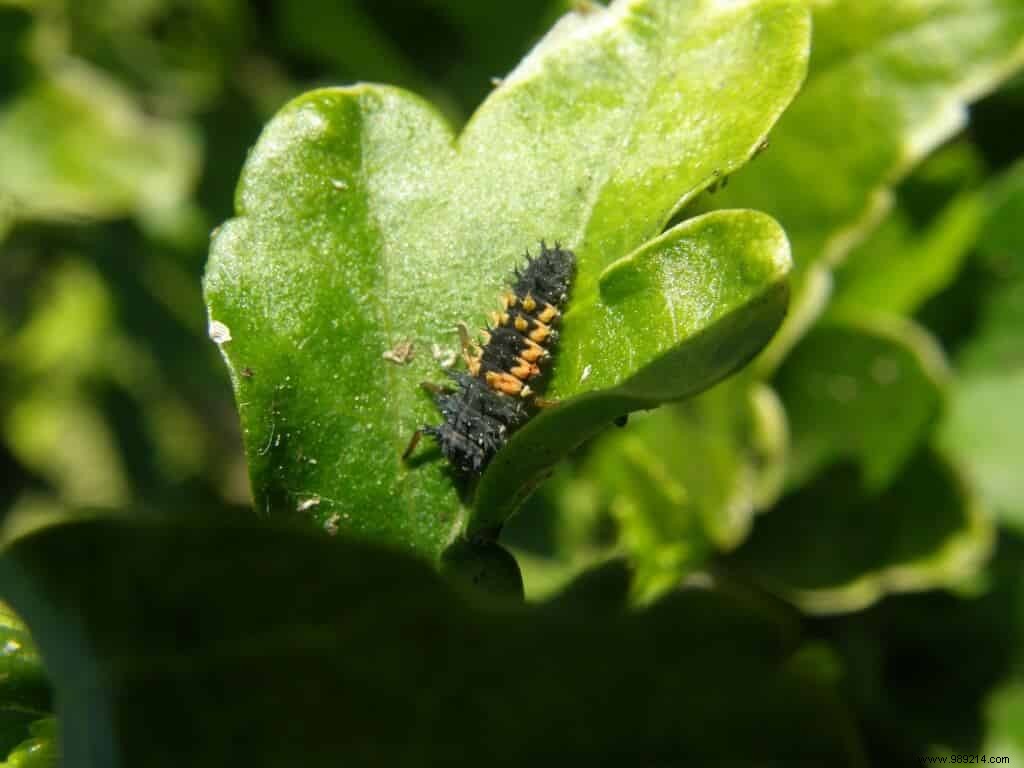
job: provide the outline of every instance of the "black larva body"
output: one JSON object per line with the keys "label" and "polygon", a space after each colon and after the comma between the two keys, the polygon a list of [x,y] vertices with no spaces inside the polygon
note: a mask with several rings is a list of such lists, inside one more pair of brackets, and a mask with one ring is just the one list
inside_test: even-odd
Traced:
{"label": "black larva body", "polygon": [[575,270],[575,255],[559,246],[550,249],[542,242],[540,256],[531,259],[527,253],[527,266],[520,272],[517,268],[515,282],[502,298],[502,311],[494,314],[492,325],[483,332],[485,341],[478,346],[464,339],[464,355],[469,372],[449,374],[455,384],[454,389],[432,388],[435,401],[444,419],[440,425],[422,427],[421,432],[435,438],[444,454],[455,468],[463,473],[478,474],[483,470],[512,433],[531,417],[536,406],[536,393],[527,383],[541,376],[557,336],[555,329]]}
{"label": "black larva body", "polygon": [[427,426],[422,429],[423,433],[434,437],[446,457],[458,470],[468,473],[480,473],[506,441],[509,434],[528,420],[530,413],[520,399],[494,392],[479,378],[463,373],[451,375],[457,384],[453,392],[441,391],[435,394],[435,401],[445,420],[437,426]]}

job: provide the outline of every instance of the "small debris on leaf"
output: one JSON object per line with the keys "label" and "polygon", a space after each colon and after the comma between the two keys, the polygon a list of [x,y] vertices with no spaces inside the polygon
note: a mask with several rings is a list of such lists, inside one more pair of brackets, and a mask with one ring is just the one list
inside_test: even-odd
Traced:
{"label": "small debris on leaf", "polygon": [[320,504],[321,500],[320,496],[315,495],[300,502],[296,508],[298,512],[304,512]]}
{"label": "small debris on leaf", "polygon": [[232,340],[230,329],[224,323],[215,320],[211,320],[208,327],[208,334],[210,339],[219,346]]}
{"label": "small debris on leaf", "polygon": [[396,364],[403,365],[413,358],[413,342],[409,340],[404,340],[396,344],[392,349],[385,351],[382,355],[383,359],[387,360]]}

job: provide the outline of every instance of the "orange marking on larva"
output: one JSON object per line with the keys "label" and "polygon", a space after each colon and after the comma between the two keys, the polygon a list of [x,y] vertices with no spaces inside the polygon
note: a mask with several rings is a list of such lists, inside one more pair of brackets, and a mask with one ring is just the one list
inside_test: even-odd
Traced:
{"label": "orange marking on larva", "polygon": [[507,309],[515,305],[516,301],[516,295],[510,292],[506,292],[501,295],[501,303],[503,309]]}
{"label": "orange marking on larva", "polygon": [[536,365],[529,362],[520,357],[517,360],[517,365],[509,370],[513,375],[524,381],[539,375],[540,371]]}
{"label": "orange marking on larva", "polygon": [[509,369],[511,374],[522,381],[526,381],[530,376],[530,366],[527,364],[521,364]]}
{"label": "orange marking on larva", "polygon": [[539,320],[544,323],[550,323],[560,315],[557,308],[547,303],[538,316]]}
{"label": "orange marking on larva", "polygon": [[501,313],[499,320],[499,324],[502,326],[507,326],[510,321],[510,317],[508,313]]}
{"label": "orange marking on larva", "polygon": [[528,321],[522,316],[518,316],[515,318],[514,325],[515,329],[520,332],[524,332],[528,329],[529,325]]}
{"label": "orange marking on larva", "polygon": [[522,300],[522,306],[525,311],[529,312],[533,312],[537,305],[535,300],[530,294],[526,294],[528,295]]}
{"label": "orange marking on larva", "polygon": [[543,356],[547,356],[548,352],[545,348],[527,337],[523,337],[523,341],[525,345],[528,349],[539,350]]}
{"label": "orange marking on larva", "polygon": [[541,344],[550,335],[551,331],[550,327],[542,323],[538,322],[535,328],[530,332],[529,337],[532,340]]}
{"label": "orange marking on larva", "polygon": [[539,367],[535,363],[531,363],[527,361],[522,358],[518,358],[521,363],[528,364],[530,368],[530,378],[532,378],[540,375],[541,371]]}
{"label": "orange marking on larva", "polygon": [[522,359],[530,363],[535,363],[543,357],[545,356],[545,350],[529,340],[532,346],[528,346],[521,351],[520,355]]}
{"label": "orange marking on larva", "polygon": [[485,382],[491,388],[499,392],[510,395],[520,395],[524,388],[523,382],[519,379],[509,373],[502,372],[488,371],[485,375]]}

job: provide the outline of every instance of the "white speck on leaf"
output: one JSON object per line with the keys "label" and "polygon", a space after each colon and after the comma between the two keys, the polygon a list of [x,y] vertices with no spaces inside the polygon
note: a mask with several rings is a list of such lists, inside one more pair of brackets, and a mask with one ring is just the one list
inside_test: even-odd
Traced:
{"label": "white speck on leaf", "polygon": [[579,381],[581,384],[588,379],[590,375],[592,370],[592,366],[588,363],[584,368]]}
{"label": "white speck on leaf", "polygon": [[224,344],[233,339],[229,327],[222,322],[215,320],[211,320],[208,327],[208,334],[210,339],[219,346]]}
{"label": "white speck on leaf", "polygon": [[340,517],[337,513],[334,513],[324,522],[323,527],[328,534],[333,536],[337,534]]}
{"label": "white speck on leaf", "polygon": [[434,359],[441,367],[446,369],[451,367],[456,362],[457,354],[454,349],[442,347],[436,343],[432,345],[432,355]]}
{"label": "white speck on leaf", "polygon": [[298,512],[304,512],[320,504],[321,500],[320,496],[313,496],[300,502],[296,508]]}
{"label": "white speck on leaf", "polygon": [[344,180],[331,178],[330,182],[333,188],[337,190],[344,190],[348,188],[348,184]]}

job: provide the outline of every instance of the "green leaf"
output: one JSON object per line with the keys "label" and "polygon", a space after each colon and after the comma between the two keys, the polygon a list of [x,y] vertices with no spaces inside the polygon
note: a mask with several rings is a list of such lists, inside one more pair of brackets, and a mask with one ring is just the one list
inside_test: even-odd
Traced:
{"label": "green leaf", "polygon": [[471,534],[498,524],[511,514],[557,458],[619,416],[698,393],[734,371],[764,347],[784,316],[787,294],[788,253],[784,235],[772,219],[749,211],[721,211],[684,222],[608,269],[601,277],[599,302],[574,306],[565,314],[559,364],[549,388],[564,403],[539,414],[521,430],[498,456],[478,487],[475,506],[467,528]]}
{"label": "green leaf", "polygon": [[300,517],[436,555],[463,527],[463,502],[438,452],[425,449],[406,465],[398,458],[416,427],[440,420],[419,382],[443,378],[438,361],[455,359],[455,327],[487,312],[523,252],[545,237],[577,252],[578,270],[547,395],[562,399],[518,433],[485,474],[473,506],[472,531],[502,522],[559,457],[621,413],[694,393],[735,369],[758,351],[779,324],[786,303],[787,241],[772,220],[752,212],[726,212],[690,221],[656,239],[681,203],[748,159],[801,83],[807,52],[807,13],[796,0],[682,4],[665,0],[624,1],[567,15],[480,108],[457,139],[430,106],[400,90],[366,85],[312,92],[288,104],[266,128],[243,171],[236,202],[238,217],[223,225],[213,243],[205,282],[213,330],[232,372],[259,513]]}
{"label": "green leaf", "polygon": [[942,350],[926,331],[907,320],[895,316],[863,314],[848,322],[820,322],[795,348],[776,375],[775,382],[789,421],[791,445],[786,484],[791,488],[801,485],[823,468],[842,459],[859,463],[863,471],[866,487],[876,490],[886,487],[931,430],[941,406],[949,376]]}
{"label": "green leaf", "polygon": [[755,513],[775,501],[784,465],[786,442],[785,417],[772,390],[740,375],[688,401],[632,418],[626,430],[605,436],[580,471],[595,485],[619,528],[619,543],[637,568],[635,595],[645,601],[678,584],[685,574],[700,566],[714,551],[734,549],[749,533]]}
{"label": "green leaf", "polygon": [[1018,164],[990,193],[991,208],[978,249],[995,287],[984,300],[975,334],[956,357],[958,376],[952,393],[950,410],[941,430],[940,442],[966,465],[986,500],[1004,522],[1024,531],[1024,482],[1020,473],[1021,458],[1024,454],[1024,352],[1021,331],[1024,326],[1024,240],[1020,225],[1024,210],[1024,164]]}
{"label": "green leaf", "polygon": [[[534,601],[547,599],[565,589],[568,584],[588,571],[610,567],[609,560],[616,563],[620,560],[614,536],[614,524],[608,514],[606,501],[592,474],[579,471],[583,460],[573,457],[555,468],[553,474],[501,529],[501,543],[512,551],[522,570],[526,599]],[[581,453],[587,456],[592,447]]]}
{"label": "green leaf", "polygon": [[814,3],[814,46],[806,85],[771,135],[770,149],[744,172],[731,179],[730,186],[714,201],[718,206],[745,205],[765,210],[779,219],[791,240],[797,273],[791,317],[761,363],[773,368],[820,311],[822,284],[828,285],[828,270],[873,228],[890,205],[891,186],[927,154],[965,126],[967,104],[1000,83],[1024,62],[1024,7],[1016,0],[927,0],[898,4],[883,0],[840,0]]}
{"label": "green leaf", "polygon": [[1005,685],[996,691],[989,700],[987,708],[988,728],[983,749],[987,755],[1005,756],[1009,758],[1009,765],[1024,760],[1024,682],[1016,681]]}
{"label": "green leaf", "polygon": [[65,500],[76,507],[115,507],[125,503],[131,495],[130,483],[115,434],[94,397],[88,397],[108,366],[122,374],[133,362],[115,324],[114,298],[97,267],[83,259],[66,258],[38,281],[28,316],[0,351],[0,362],[14,373],[8,378],[7,403],[0,427],[9,450],[25,465],[49,481]]}
{"label": "green leaf", "polygon": [[39,653],[26,627],[4,603],[0,603],[0,756],[6,755],[14,747],[29,737],[31,724],[51,711],[50,689]]}
{"label": "green leaf", "polygon": [[58,734],[56,718],[50,717],[34,721],[29,729],[30,737],[13,749],[7,757],[5,762],[0,763],[0,768],[58,768]]}
{"label": "green leaf", "polygon": [[730,560],[759,584],[811,613],[829,613],[860,610],[888,593],[922,590],[953,585],[973,574],[988,556],[995,536],[987,512],[952,464],[927,448],[908,461],[903,472],[881,491],[870,488],[850,464],[836,464],[802,489],[782,499],[771,512],[759,518],[752,534]]}
{"label": "green leaf", "polygon": [[33,83],[0,109],[0,165],[4,170],[0,183],[0,207],[11,204],[18,218],[113,217],[151,209],[172,207],[185,197],[198,172],[199,154],[196,138],[181,125],[145,115],[131,97],[114,81],[83,63],[68,63]]}
{"label": "green leaf", "polygon": [[765,761],[852,766],[856,736],[831,687],[792,658],[799,646],[797,626],[727,593],[700,588],[677,593],[641,612],[586,613],[581,602],[549,607],[478,610],[451,591],[429,565],[407,555],[302,531],[257,525],[145,526],[99,521],[53,528],[21,539],[0,558],[0,588],[26,618],[46,657],[62,707],[61,742],[64,764],[84,768],[103,765],[210,766],[464,765],[484,759],[488,765],[519,766],[557,755],[571,764],[631,761],[637,754],[684,755],[702,765],[739,765]]}
{"label": "green leaf", "polygon": [[389,30],[384,28],[354,0],[341,0],[330,3],[301,3],[279,2],[276,20],[284,48],[305,58],[314,57],[330,67],[344,78],[386,82],[405,88],[416,90],[437,99],[443,99],[445,94],[434,86],[396,38],[388,34]]}
{"label": "green leaf", "polygon": [[72,54],[114,74],[118,79],[135,87],[145,95],[147,101],[165,113],[195,112],[210,105],[220,94],[234,67],[248,66],[240,61],[240,46],[246,34],[253,35],[252,20],[246,18],[245,4],[237,0],[199,0],[182,4],[173,0],[89,0],[85,2],[59,3],[60,11],[47,13],[43,18],[66,35]]}
{"label": "green leaf", "polygon": [[[1007,755],[1005,738],[1013,735],[1000,724],[1001,717],[1012,715],[1012,704],[996,693],[1019,680],[1024,647],[1024,540],[1001,533],[994,558],[986,564],[982,579],[968,590],[939,591],[892,596],[865,611],[817,620],[814,624],[840,654],[845,672],[844,697],[856,711],[858,721],[863,724],[865,740],[872,745],[873,765],[921,765],[923,755],[980,754]],[[1016,718],[1016,730],[1024,722]]]}
{"label": "green leaf", "polygon": [[976,241],[985,213],[984,199],[980,193],[965,192],[954,199],[923,229],[915,227],[912,215],[905,207],[897,207],[871,236],[851,252],[848,259],[835,274],[835,291],[826,313],[827,318],[855,318],[862,314],[877,311],[910,315],[925,301],[950,284]]}

